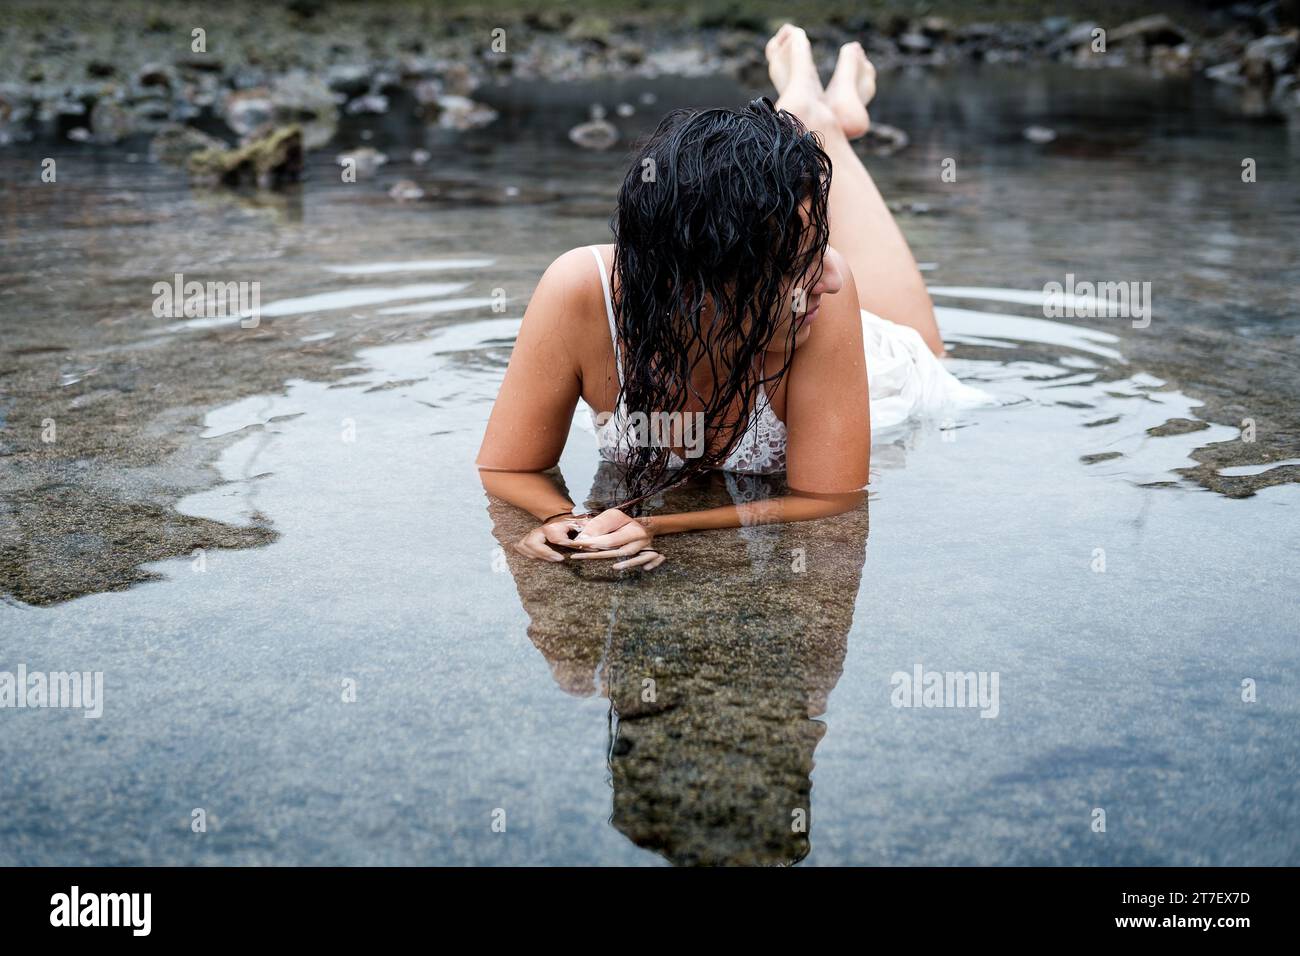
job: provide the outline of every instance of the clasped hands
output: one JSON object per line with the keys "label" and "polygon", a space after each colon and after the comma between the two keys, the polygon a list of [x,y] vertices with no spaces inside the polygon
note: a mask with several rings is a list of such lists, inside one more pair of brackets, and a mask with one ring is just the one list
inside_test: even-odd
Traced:
{"label": "clasped hands", "polygon": [[550,519],[523,537],[515,546],[516,550],[526,556],[553,562],[615,559],[614,570],[640,569],[651,570],[663,563],[665,557],[651,546],[655,536],[648,522],[635,519],[614,507],[594,515],[561,515]]}

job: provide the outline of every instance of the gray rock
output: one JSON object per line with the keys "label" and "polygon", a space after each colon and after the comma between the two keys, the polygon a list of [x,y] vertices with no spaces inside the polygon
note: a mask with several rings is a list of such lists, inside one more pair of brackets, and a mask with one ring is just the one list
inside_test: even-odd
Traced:
{"label": "gray rock", "polygon": [[444,128],[466,130],[485,126],[497,118],[497,112],[491,108],[463,96],[453,95],[443,95],[436,100],[439,110],[438,125]]}
{"label": "gray rock", "polygon": [[1093,31],[1097,29],[1099,25],[1091,21],[1085,21],[1075,25],[1051,42],[1048,48],[1050,52],[1056,52],[1076,49],[1080,47],[1090,47],[1093,40]]}
{"label": "gray rock", "polygon": [[1295,64],[1298,44],[1296,34],[1266,36],[1253,41],[1247,45],[1244,56],[1246,63],[1259,62],[1267,62],[1276,73],[1285,73]]}
{"label": "gray rock", "polygon": [[608,45],[614,30],[612,23],[606,18],[598,16],[583,16],[572,23],[566,31],[566,35],[570,40],[595,44],[603,47]]}
{"label": "gray rock", "polygon": [[1241,86],[1245,84],[1245,79],[1241,71],[1241,66],[1239,62],[1234,60],[1218,64],[1205,69],[1205,75],[1212,80],[1234,86]]}
{"label": "gray rock", "polygon": [[293,71],[277,79],[272,86],[270,99],[275,110],[277,122],[297,122],[302,121],[331,124],[337,120],[337,106],[333,92],[322,78],[300,71]]}
{"label": "gray rock", "polygon": [[1120,44],[1140,39],[1146,46],[1164,45],[1173,47],[1190,39],[1188,32],[1176,24],[1166,14],[1156,14],[1128,22],[1108,32],[1108,43]]}
{"label": "gray rock", "polygon": [[333,91],[342,93],[349,97],[359,96],[367,92],[371,85],[371,69],[364,65],[338,65],[330,68],[327,74],[327,85]]}
{"label": "gray rock", "polygon": [[619,133],[613,125],[602,117],[591,119],[572,128],[569,132],[569,139],[579,146],[588,149],[599,151],[607,150],[618,141]]}
{"label": "gray rock", "polygon": [[96,103],[90,113],[90,128],[96,142],[108,144],[117,143],[135,131],[136,125],[133,115],[119,103],[109,98],[103,98]]}
{"label": "gray rock", "polygon": [[899,48],[908,53],[927,53],[933,48],[933,41],[921,32],[905,32],[897,41]]}
{"label": "gray rock", "polygon": [[226,143],[199,130],[179,124],[169,124],[161,129],[154,137],[150,144],[149,156],[153,161],[182,166],[187,163],[190,155],[205,150],[217,150],[226,148]]}
{"label": "gray rock", "polygon": [[351,115],[367,114],[374,115],[381,115],[387,113],[390,105],[388,97],[378,93],[367,93],[350,101],[344,110]]}
{"label": "gray rock", "polygon": [[1174,47],[1159,46],[1152,49],[1149,64],[1155,72],[1168,76],[1186,76],[1192,74],[1194,63],[1193,47],[1189,44],[1185,43]]}
{"label": "gray rock", "polygon": [[424,190],[417,184],[410,180],[402,180],[391,186],[388,195],[399,202],[417,201],[423,198],[425,194]]}
{"label": "gray rock", "polygon": [[176,76],[172,68],[164,64],[153,63],[146,65],[136,72],[133,78],[133,85],[137,94],[158,93],[170,94],[178,85]]}
{"label": "gray rock", "polygon": [[873,154],[879,156],[887,156],[892,155],[906,148],[910,142],[909,136],[900,128],[882,123],[873,123],[862,139],[864,146]]}
{"label": "gray rock", "polygon": [[234,132],[242,137],[250,134],[255,130],[270,122],[274,114],[275,107],[269,90],[263,87],[231,92],[225,98],[221,107],[221,117]]}

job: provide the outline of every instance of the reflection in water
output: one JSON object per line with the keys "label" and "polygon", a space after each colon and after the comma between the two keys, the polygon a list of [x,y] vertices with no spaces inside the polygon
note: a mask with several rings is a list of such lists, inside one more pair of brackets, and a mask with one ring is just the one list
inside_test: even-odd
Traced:
{"label": "reflection in water", "polygon": [[[840,677],[864,561],[868,524],[867,507],[828,519],[662,539],[668,562],[650,575],[612,572],[589,561],[556,567],[518,555],[512,547],[536,522],[502,501],[488,503],[493,526],[529,620],[528,637],[546,659],[559,686],[574,696],[603,695],[610,700],[608,761],[613,789],[613,825],[629,839],[677,864],[791,864],[809,852],[811,774],[828,696]],[[785,493],[772,478],[717,474],[663,496],[667,511],[681,511],[756,500]],[[597,473],[587,504],[595,506],[619,495],[617,466],[605,462]]]}

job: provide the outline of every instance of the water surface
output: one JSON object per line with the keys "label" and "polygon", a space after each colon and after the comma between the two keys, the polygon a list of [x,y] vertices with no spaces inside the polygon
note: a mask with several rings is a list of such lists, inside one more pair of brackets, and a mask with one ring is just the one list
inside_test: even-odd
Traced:
{"label": "water surface", "polygon": [[[638,101],[643,87],[501,91],[502,124],[461,139],[384,118],[368,142],[392,155],[377,179],[344,186],[322,154],[301,193],[252,199],[192,193],[178,176],[131,157],[60,148],[58,188],[39,186],[35,153],[5,152],[1,494],[6,604],[0,607],[0,669],[104,671],[105,716],[54,710],[0,711],[0,863],[235,863],[1296,864],[1297,848],[1296,464],[1296,153],[1283,127],[1236,124],[1215,113],[1204,91],[1127,74],[1044,72],[887,76],[876,118],[908,128],[914,145],[871,166],[925,265],[960,377],[997,394],[1000,405],[876,435],[870,501],[861,511],[823,521],[666,538],[666,565],[647,577],[525,561],[509,549],[530,522],[484,495],[471,464],[524,307],[540,272],[563,249],[603,240],[621,159],[575,150],[563,135],[592,99]],[[257,329],[154,318],[150,286],[173,275],[261,281],[265,318]],[[1120,319],[1045,319],[1032,297],[1067,273],[1095,281],[1152,281],[1155,318],[1146,330]],[[999,710],[893,707],[890,678],[915,669],[999,674]],[[601,502],[617,483],[578,414],[557,476],[577,499]],[[664,508],[696,507],[780,492],[778,479],[719,478],[673,493]],[[655,107],[621,123],[630,133],[676,102],[744,100],[743,90],[662,84]],[[399,177],[438,187],[449,198],[401,205],[385,195]],[[1058,129],[1047,148],[1019,135],[1032,122]],[[1241,156],[1258,158],[1259,183],[1240,183]],[[940,183],[940,162],[957,157],[958,183]],[[192,809],[207,810],[208,833],[190,832]],[[44,418],[59,423],[56,443],[38,440]],[[1257,421],[1258,441],[1241,441],[1241,419]],[[414,145],[434,153],[425,167],[407,161]]]}

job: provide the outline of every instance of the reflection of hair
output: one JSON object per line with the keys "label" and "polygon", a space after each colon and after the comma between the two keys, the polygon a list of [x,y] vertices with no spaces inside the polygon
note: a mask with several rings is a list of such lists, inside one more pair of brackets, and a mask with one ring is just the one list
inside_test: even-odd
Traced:
{"label": "reflection of hair", "polygon": [[[703,403],[705,452],[670,474],[668,449],[639,441],[628,452],[627,488],[634,501],[720,464],[743,434],[760,385],[778,383],[788,369],[792,347],[777,374],[764,378],[762,357],[790,313],[794,282],[802,280],[810,287],[819,279],[829,231],[827,204],[831,172],[830,159],[799,119],[762,98],[741,109],[676,110],[668,115],[648,139],[622,184],[614,220],[616,289],[613,303],[624,372],[620,398],[630,414],[682,411],[690,394]],[[702,362],[709,365],[716,387],[707,399],[696,391],[691,374]],[[708,303],[715,309],[709,321],[701,321]],[[788,334],[792,341],[798,324],[790,322]]]}

